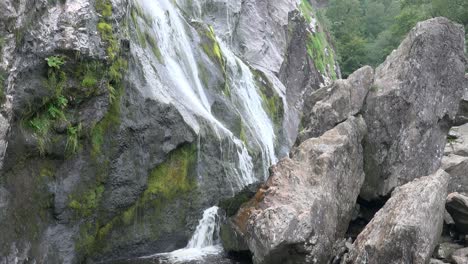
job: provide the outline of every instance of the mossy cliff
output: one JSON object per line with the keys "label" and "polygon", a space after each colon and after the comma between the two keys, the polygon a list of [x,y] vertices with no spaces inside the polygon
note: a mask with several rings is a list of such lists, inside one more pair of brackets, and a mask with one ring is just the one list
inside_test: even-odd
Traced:
{"label": "mossy cliff", "polygon": [[[189,219],[197,219],[198,211],[189,209],[197,202],[197,184],[195,175],[197,160],[196,145],[192,144],[193,132],[185,123],[174,107],[147,100],[139,94],[137,86],[129,79],[138,74],[129,66],[128,61],[132,59],[128,43],[130,17],[108,0],[98,0],[91,5],[67,2],[43,3],[41,13],[50,8],[52,14],[82,22],[90,36],[84,39],[64,38],[52,43],[50,39],[41,39],[37,33],[45,31],[42,24],[29,24],[30,32],[25,32],[21,38],[48,46],[46,52],[38,52],[25,42],[16,42],[17,69],[8,71],[2,68],[0,81],[6,92],[18,87],[10,97],[14,118],[11,123],[7,149],[0,179],[0,195],[2,210],[0,214],[0,256],[10,259],[45,259],[49,263],[78,263],[127,254],[133,257],[158,244],[174,248],[184,246],[190,234],[185,231]],[[147,37],[146,41],[156,56],[161,57],[153,40]],[[72,13],[68,11],[71,4],[80,10]],[[44,20],[53,19],[44,13],[34,15],[44,16]],[[141,247],[141,241],[145,241],[149,244]],[[168,237],[173,237],[170,242],[164,242]]]}

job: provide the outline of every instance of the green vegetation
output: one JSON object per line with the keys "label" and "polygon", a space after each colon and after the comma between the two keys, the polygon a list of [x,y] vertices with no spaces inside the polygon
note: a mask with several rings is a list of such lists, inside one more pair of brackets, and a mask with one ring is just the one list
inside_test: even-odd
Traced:
{"label": "green vegetation", "polygon": [[54,68],[58,70],[60,70],[60,67],[64,65],[65,63],[65,58],[61,56],[53,56],[46,58],[47,63],[50,68]]}
{"label": "green vegetation", "polygon": [[365,65],[376,66],[384,61],[391,51],[396,48],[410,30],[417,22],[438,16],[444,16],[463,25],[468,29],[468,1],[463,0],[348,0],[330,0],[328,7],[324,11],[326,15],[322,20],[322,24],[326,24],[332,33],[335,41],[337,53],[339,54],[339,61],[343,76],[346,77],[357,69]]}
{"label": "green vegetation", "polygon": [[84,194],[78,198],[74,199],[71,199],[71,202],[69,202],[68,206],[76,212],[79,216],[80,217],[87,217],[91,216],[97,207],[100,200],[104,191],[104,186],[99,184],[96,188],[89,191]]}
{"label": "green vegetation", "polygon": [[214,30],[212,26],[208,26],[208,30],[205,31],[202,47],[204,51],[210,58],[219,63],[219,64],[224,70],[225,66],[225,62],[221,52],[221,49],[215,35]]}
{"label": "green vegetation", "polygon": [[[109,221],[102,223],[98,220],[93,223],[89,222],[81,226],[80,233],[80,237],[77,243],[77,247],[78,251],[86,255],[91,255],[98,250],[102,250],[106,245],[102,243],[115,227],[120,227],[134,224],[137,229],[139,224],[135,222],[138,214],[143,214],[155,221],[151,230],[144,229],[145,233],[150,232],[156,239],[161,233],[164,228],[158,225],[158,221],[162,220],[162,210],[168,206],[177,199],[191,192],[197,188],[196,181],[190,172],[194,171],[197,161],[197,153],[196,144],[191,144],[182,146],[170,153],[167,160],[157,166],[149,172],[148,180],[146,189],[138,201],[122,213]],[[69,207],[82,217],[90,216],[98,207],[104,191],[104,185],[99,185],[95,188],[90,190],[79,197],[72,197]]]}
{"label": "green vegetation", "polygon": [[[313,60],[316,68],[320,73],[324,74],[330,73],[331,77],[334,81],[337,77],[335,70],[335,60],[332,47],[330,48],[324,32],[321,31],[316,33],[308,33],[307,51],[309,55]],[[331,67],[328,70],[327,67]]]}
{"label": "green vegetation", "polygon": [[[330,76],[333,80],[337,78],[335,70],[335,61],[334,50],[330,46],[326,35],[324,32],[322,27],[316,27],[314,32],[308,32],[307,39],[307,52],[310,57],[313,61],[316,69],[323,75]],[[301,13],[304,17],[308,23],[312,23],[313,17],[320,15],[315,13],[310,3],[306,0],[301,0],[300,6],[299,6]]]}
{"label": "green vegetation", "polygon": [[273,84],[266,78],[262,72],[258,71],[254,71],[255,75],[256,86],[259,88],[259,94],[262,98],[263,106],[276,128],[281,128],[282,122],[283,122],[284,108],[282,99],[273,89]]}

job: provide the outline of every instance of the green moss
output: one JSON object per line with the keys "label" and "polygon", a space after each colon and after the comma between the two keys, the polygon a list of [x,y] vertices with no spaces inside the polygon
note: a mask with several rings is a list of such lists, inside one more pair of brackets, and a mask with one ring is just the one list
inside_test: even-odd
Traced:
{"label": "green moss", "polygon": [[307,48],[307,52],[310,57],[314,62],[315,67],[321,74],[326,75],[330,75],[334,81],[337,77],[335,70],[335,60],[333,50],[329,45],[326,36],[324,32],[320,31],[315,33],[309,33],[308,35]]}
{"label": "green moss", "polygon": [[307,0],[301,0],[299,7],[299,9],[304,17],[308,23],[310,23],[312,22],[313,14],[313,9],[309,1]]}
{"label": "green moss", "polygon": [[97,11],[105,18],[110,18],[112,15],[112,5],[110,1],[106,0],[96,0],[95,5]]}
{"label": "green moss", "polygon": [[52,163],[48,162],[49,161],[44,161],[44,162],[40,168],[39,173],[41,178],[53,178],[55,174],[55,170],[56,170]]}
{"label": "green moss", "polygon": [[276,128],[281,128],[282,124],[284,112],[284,108],[282,99],[273,89],[273,84],[269,82],[269,80],[259,71],[254,71],[255,75],[255,80],[260,93],[261,99],[262,97],[263,106],[270,118],[273,122]]}
{"label": "green moss", "polygon": [[160,198],[169,199],[175,198],[176,196],[193,189],[195,183],[193,179],[190,179],[189,175],[190,169],[194,168],[196,160],[196,150],[195,145],[190,145],[178,149],[172,153],[170,155],[167,161],[153,169],[150,174],[148,181],[147,188],[143,195],[143,201],[145,202]]}
{"label": "green moss", "polygon": [[207,28],[209,29],[204,32],[205,37],[202,44],[202,47],[205,53],[212,59],[219,63],[219,64],[224,70],[225,66],[225,62],[221,52],[221,49],[215,35],[214,30],[212,26],[210,26]]}
{"label": "green moss", "polygon": [[93,189],[81,195],[75,195],[71,197],[68,206],[76,212],[79,217],[88,217],[92,215],[98,206],[103,194],[104,190],[104,185],[98,185]]}
{"label": "green moss", "polygon": [[153,53],[160,63],[164,63],[164,61],[160,50],[154,37],[147,31],[144,32],[146,42],[148,43]]}
{"label": "green moss", "polygon": [[[196,144],[191,144],[182,146],[170,153],[166,161],[159,165],[149,172],[147,187],[137,202],[126,210],[103,224],[99,224],[99,220],[92,224],[88,223],[82,225],[80,236],[77,242],[77,247],[80,253],[86,255],[91,255],[96,252],[104,250],[109,241],[109,237],[115,229],[122,230],[123,226],[136,225],[131,227],[135,230],[139,228],[138,221],[138,215],[145,215],[150,218],[145,220],[145,223],[152,222],[152,226],[149,230],[145,227],[142,231],[156,239],[163,233],[163,229],[158,223],[162,221],[163,216],[162,211],[178,199],[183,197],[196,189],[196,180],[192,173],[195,169],[197,158]],[[86,216],[96,210],[104,190],[101,184],[96,188],[82,195],[80,199],[72,199],[68,206],[82,215]]]}
{"label": "green moss", "polygon": [[245,146],[248,146],[248,142],[246,133],[245,128],[245,127],[242,122],[240,128],[240,133],[239,138],[244,142]]}
{"label": "green moss", "polygon": [[125,211],[122,215],[122,219],[124,224],[127,225],[131,224],[135,218],[135,214],[136,208],[137,207],[133,206],[132,207]]}
{"label": "green moss", "polygon": [[[335,71],[335,62],[334,53],[333,49],[329,46],[327,38],[323,31],[319,30],[318,32],[314,33],[308,33],[307,46],[307,52],[314,62],[315,67],[321,74],[329,76],[334,80],[338,78]],[[299,7],[302,15],[308,23],[312,22],[314,16],[316,16],[312,7],[308,0],[301,0]]]}
{"label": "green moss", "polygon": [[136,26],[138,23],[138,18],[140,18],[145,22],[147,26],[152,26],[154,20],[153,19],[149,14],[145,12],[141,6],[136,3],[133,3],[131,11],[131,16],[134,23]]}

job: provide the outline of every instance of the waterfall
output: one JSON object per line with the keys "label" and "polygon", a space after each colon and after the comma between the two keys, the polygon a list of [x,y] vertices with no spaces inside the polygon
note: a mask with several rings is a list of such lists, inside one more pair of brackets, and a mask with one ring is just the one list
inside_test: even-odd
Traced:
{"label": "waterfall", "polygon": [[216,206],[204,210],[203,217],[199,222],[199,223],[192,237],[187,246],[187,248],[196,248],[201,249],[207,247],[214,246],[220,242],[217,240],[219,236],[219,219],[218,212],[219,208]]}
{"label": "waterfall", "polygon": [[[207,125],[213,130],[219,141],[221,154],[220,161],[228,160],[234,162],[232,168],[225,168],[229,183],[233,194],[252,183],[266,179],[270,165],[276,162],[275,147],[276,138],[274,125],[264,108],[264,103],[253,74],[249,66],[232,52],[230,48],[232,35],[228,9],[226,13],[229,32],[226,42],[216,36],[220,51],[225,61],[226,82],[230,88],[231,96],[225,98],[241,117],[243,127],[248,133],[248,142],[244,142],[236,136],[217,119],[210,110],[215,96],[208,91],[199,77],[200,71],[198,63],[196,49],[201,50],[197,38],[192,36],[197,33],[186,20],[172,0],[135,0],[146,14],[153,19],[152,23],[140,23],[155,39],[156,44],[162,58],[157,59],[147,47],[136,48],[136,54],[141,59],[146,80],[150,85],[150,91],[141,91],[163,102],[174,104],[187,122],[199,136],[198,141],[200,151],[201,146],[200,139],[203,130]],[[215,206],[206,209],[192,237],[185,248],[168,253],[158,254],[150,257],[166,258],[170,263],[177,263],[200,258],[209,254],[218,254],[222,252],[222,248],[219,242],[219,208]],[[255,175],[253,161],[247,148],[253,146],[258,150],[258,157],[262,164],[262,175]],[[198,24],[202,21],[201,1],[188,1],[194,6],[195,14]],[[204,179],[199,175],[199,181]],[[234,156],[237,160],[232,161]]]}
{"label": "waterfall", "polygon": [[[201,130],[199,120],[201,118],[209,122],[220,142],[227,137],[233,144],[229,151],[236,154],[238,163],[235,167],[229,169],[229,179],[232,191],[234,193],[246,186],[257,181],[266,179],[269,166],[276,161],[274,126],[262,106],[262,100],[250,69],[242,60],[238,58],[222,40],[218,39],[222,54],[226,61],[227,81],[232,93],[231,102],[241,115],[245,128],[253,138],[249,140],[260,149],[263,168],[263,175],[255,176],[252,158],[249,154],[246,143],[235,136],[211,113],[210,99],[199,77],[199,70],[195,55],[194,47],[199,49],[189,36],[194,33],[189,31],[191,26],[183,17],[173,1],[167,0],[135,0],[154,21],[147,29],[154,37],[164,62],[155,66],[151,66],[155,58],[148,59],[151,53],[144,49],[140,51],[140,58],[149,60],[143,66],[147,78],[153,85],[155,91],[151,91],[161,101],[173,104],[179,109],[187,123],[191,125],[197,133]],[[201,8],[200,1],[191,1],[197,8]],[[232,154],[227,153],[227,157],[232,157]]]}
{"label": "waterfall", "polygon": [[169,263],[173,264],[182,263],[193,260],[199,260],[208,255],[214,255],[222,253],[223,250],[219,240],[219,227],[220,218],[218,213],[219,209],[216,205],[205,210],[201,219],[192,237],[185,248],[166,253],[162,253],[142,258],[156,258],[163,263]]}

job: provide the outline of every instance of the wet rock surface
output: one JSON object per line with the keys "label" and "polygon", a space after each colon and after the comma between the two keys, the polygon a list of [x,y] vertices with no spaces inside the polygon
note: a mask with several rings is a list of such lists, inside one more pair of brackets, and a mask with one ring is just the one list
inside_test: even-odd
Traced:
{"label": "wet rock surface", "polygon": [[353,248],[345,259],[343,263],[360,263],[364,261],[368,263],[424,263],[428,262],[436,245],[442,229],[444,211],[449,175],[440,169],[435,174],[417,179],[396,189],[385,205],[359,235],[354,243]]}

